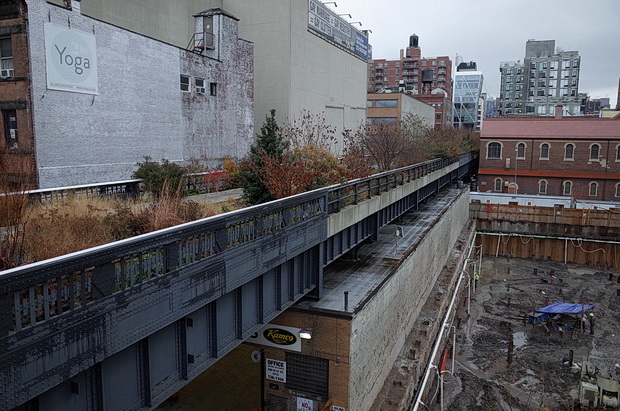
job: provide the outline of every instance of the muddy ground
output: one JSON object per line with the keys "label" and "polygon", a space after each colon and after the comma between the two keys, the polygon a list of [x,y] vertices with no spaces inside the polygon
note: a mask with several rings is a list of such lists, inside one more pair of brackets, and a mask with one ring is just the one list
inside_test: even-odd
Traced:
{"label": "muddy ground", "polygon": [[[571,410],[578,395],[579,374],[563,364],[563,359],[573,349],[575,361],[589,360],[595,367],[611,369],[620,361],[620,303],[618,273],[595,268],[548,262],[488,257],[484,256],[482,264],[482,274],[468,313],[466,306],[462,304],[457,315],[461,320],[461,326],[456,333],[456,360],[454,376],[445,374],[444,409],[457,411],[480,410]],[[535,310],[557,301],[574,303],[597,304],[592,311],[595,315],[594,335],[591,335],[588,327],[571,338],[570,333],[560,334],[541,325],[524,324],[523,317]],[[507,362],[508,342],[512,336],[514,344],[512,364]],[[435,399],[427,403],[430,409],[440,410],[437,393]],[[552,284],[551,275],[556,277]],[[608,280],[611,272],[613,280]]]}

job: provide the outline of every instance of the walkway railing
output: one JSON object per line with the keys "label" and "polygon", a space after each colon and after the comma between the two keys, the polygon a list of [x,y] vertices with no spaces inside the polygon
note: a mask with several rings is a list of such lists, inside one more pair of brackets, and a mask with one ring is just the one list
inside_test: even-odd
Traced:
{"label": "walkway railing", "polygon": [[[458,159],[438,159],[333,186],[211,217],[24,266],[0,272],[0,337],[20,331],[67,312],[72,311],[106,297],[129,290],[138,285],[197,263],[208,264],[207,259],[248,244],[262,237],[272,235],[283,229],[317,219],[327,220],[327,214],[339,212],[344,206],[358,203],[427,175],[459,161]],[[116,189],[131,192],[134,180],[120,182],[127,185],[105,184],[92,186],[91,191]],[[82,186],[75,190],[85,190]]]}

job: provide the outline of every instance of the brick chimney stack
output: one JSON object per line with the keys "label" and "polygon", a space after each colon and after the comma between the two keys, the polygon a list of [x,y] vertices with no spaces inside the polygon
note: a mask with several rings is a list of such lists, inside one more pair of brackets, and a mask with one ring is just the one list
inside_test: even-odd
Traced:
{"label": "brick chimney stack", "polygon": [[563,116],[563,105],[559,105],[559,104],[555,106],[555,118],[557,119],[561,119]]}

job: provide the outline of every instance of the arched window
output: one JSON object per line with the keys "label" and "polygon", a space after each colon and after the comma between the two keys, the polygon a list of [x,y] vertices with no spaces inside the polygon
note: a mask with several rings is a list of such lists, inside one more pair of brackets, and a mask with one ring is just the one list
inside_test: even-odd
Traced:
{"label": "arched window", "polygon": [[572,144],[566,144],[565,149],[564,161],[565,160],[573,160],[574,158],[574,145]]}
{"label": "arched window", "polygon": [[496,178],[494,182],[494,191],[502,191],[502,183],[503,183],[501,178]]}
{"label": "arched window", "polygon": [[548,159],[549,157],[549,144],[545,143],[542,143],[540,147],[540,159]]}
{"label": "arched window", "polygon": [[599,159],[600,146],[598,144],[594,144],[590,146],[590,160],[593,160],[598,161]]}
{"label": "arched window", "polygon": [[546,194],[547,192],[547,181],[545,180],[540,180],[539,183],[539,194]]}
{"label": "arched window", "polygon": [[524,159],[525,157],[525,151],[526,147],[524,143],[518,143],[516,150],[517,148],[516,158]]}
{"label": "arched window", "polygon": [[595,196],[597,195],[598,183],[594,182],[590,182],[589,187],[589,196]]}
{"label": "arched window", "polygon": [[500,159],[501,157],[501,144],[496,142],[493,142],[488,144],[487,149],[487,158],[492,159]]}
{"label": "arched window", "polygon": [[572,191],[572,182],[568,181],[565,181],[563,184],[563,195],[571,195]]}

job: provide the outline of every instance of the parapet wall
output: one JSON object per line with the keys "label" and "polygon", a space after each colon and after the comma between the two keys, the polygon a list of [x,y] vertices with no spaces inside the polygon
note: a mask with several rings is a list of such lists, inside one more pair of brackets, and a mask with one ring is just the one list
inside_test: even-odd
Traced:
{"label": "parapet wall", "polygon": [[424,305],[462,230],[469,220],[469,198],[468,191],[464,191],[444,212],[437,221],[389,279],[354,317],[352,323],[350,353],[350,381],[349,408],[353,410],[371,409],[374,400],[392,368],[393,364]]}

